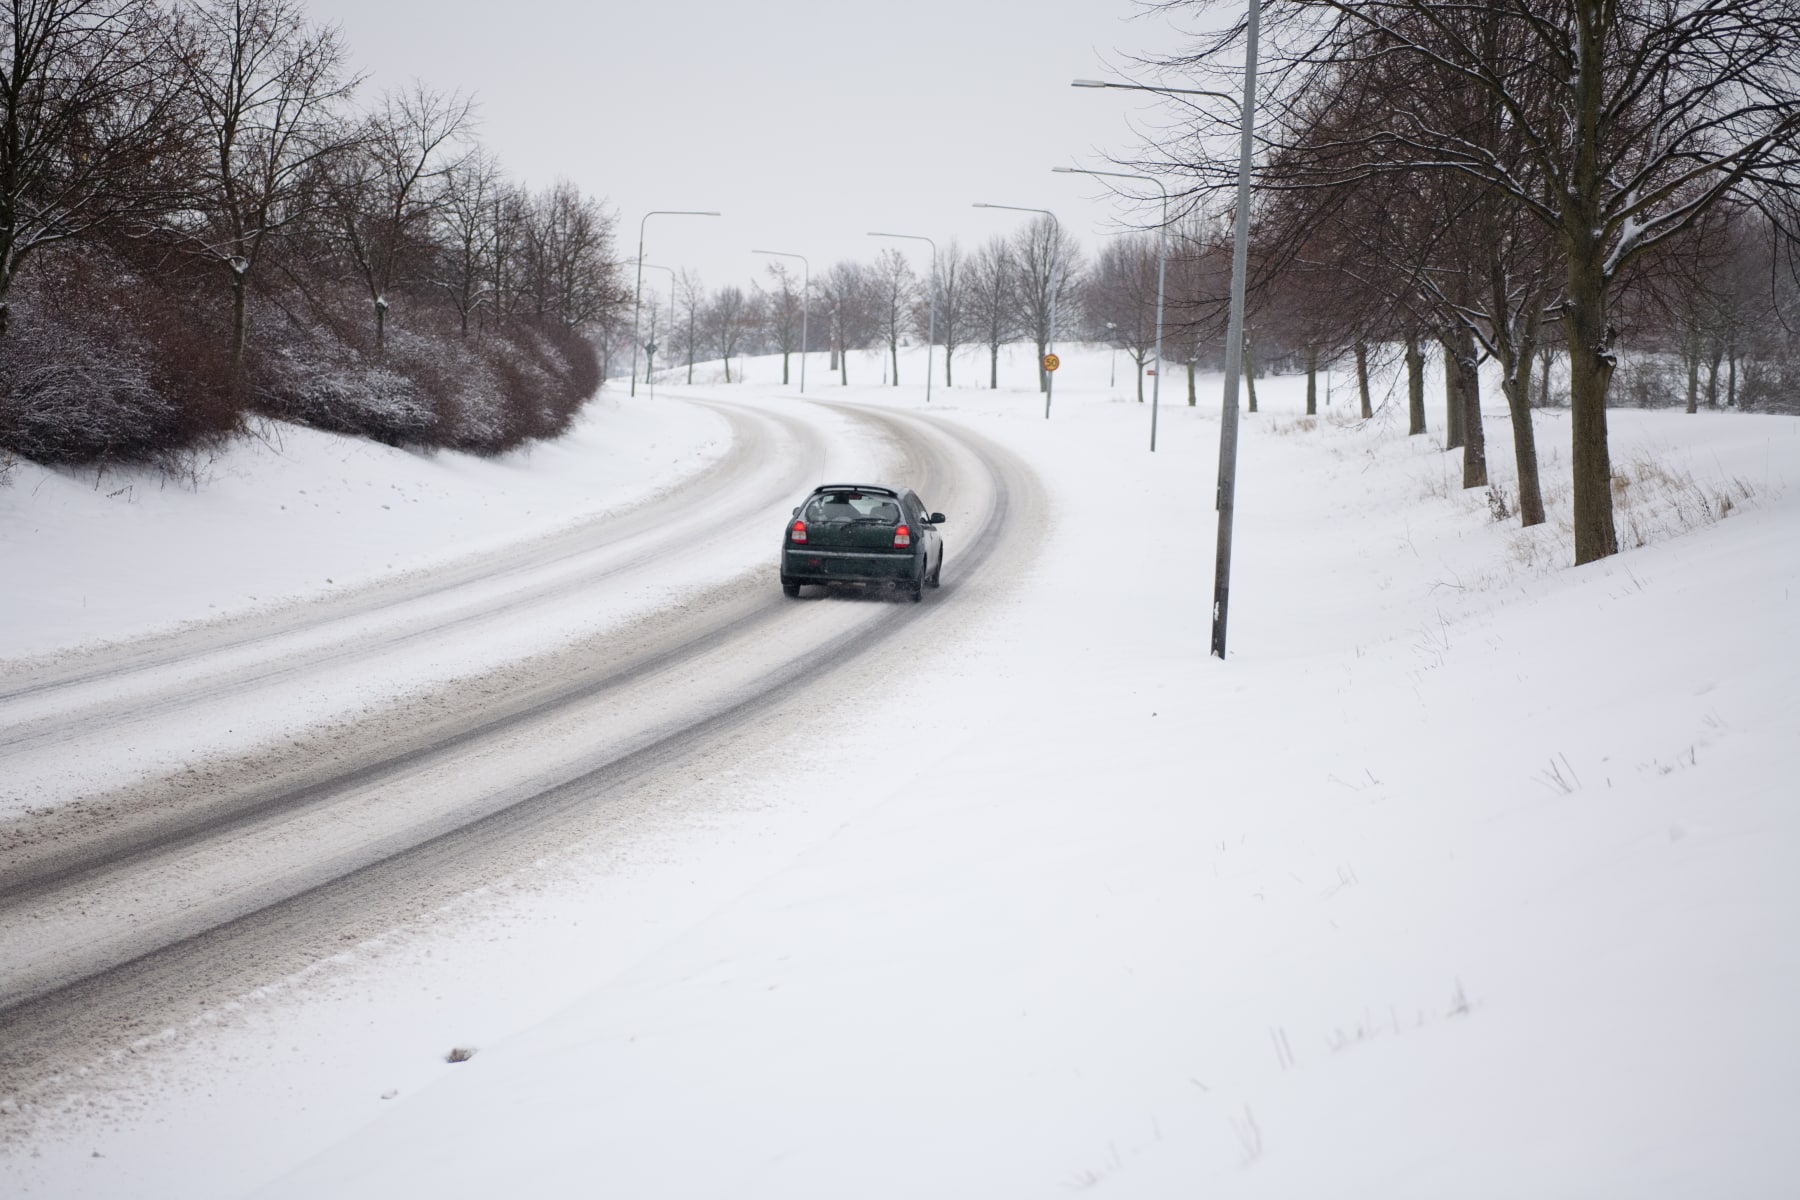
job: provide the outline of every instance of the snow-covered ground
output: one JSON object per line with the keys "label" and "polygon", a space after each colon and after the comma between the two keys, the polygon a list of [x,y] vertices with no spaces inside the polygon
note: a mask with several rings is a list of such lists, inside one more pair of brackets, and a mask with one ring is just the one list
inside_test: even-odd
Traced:
{"label": "snow-covered ground", "polygon": [[[1538,415],[1552,523],[1524,533],[1458,486],[1457,458],[1405,433],[1397,391],[1372,423],[1346,421],[1343,377],[1324,418],[1299,418],[1299,379],[1266,379],[1243,426],[1228,662],[1208,657],[1218,380],[1188,409],[1171,374],[1154,456],[1146,451],[1149,411],[1107,384],[1108,355],[1070,351],[1048,422],[1017,350],[1001,391],[936,387],[930,408],[1024,455],[1051,496],[1051,536],[1007,597],[905,660],[872,660],[855,722],[809,725],[697,769],[690,794],[621,843],[586,847],[253,995],[223,999],[205,1021],[130,1049],[0,1158],[0,1183],[29,1196],[1051,1196],[1782,1196],[1799,1173],[1800,819],[1800,419],[1736,414],[1612,413],[1623,555],[1568,568],[1566,413]],[[374,578],[616,506],[699,471],[722,452],[719,421],[666,384],[632,402],[611,389],[571,441],[499,463],[414,458],[304,432],[232,451],[198,491],[149,494],[17,468],[0,498],[2,654],[34,654]],[[880,388],[878,359],[855,360],[848,390],[812,366],[811,397],[923,409],[916,354],[900,388]],[[763,359],[747,384],[697,383],[691,394],[801,409]],[[1501,412],[1488,419],[1490,466],[1505,496],[1510,441]]]}

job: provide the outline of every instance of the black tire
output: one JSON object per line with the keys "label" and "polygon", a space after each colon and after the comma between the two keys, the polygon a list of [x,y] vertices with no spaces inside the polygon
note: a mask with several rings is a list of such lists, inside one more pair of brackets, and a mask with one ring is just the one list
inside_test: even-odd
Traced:
{"label": "black tire", "polygon": [[939,587],[941,583],[942,555],[940,551],[940,555],[935,568],[932,572],[927,582],[933,588]]}
{"label": "black tire", "polygon": [[795,582],[791,582],[784,578],[781,582],[782,591],[787,598],[798,598],[800,591],[801,585]]}
{"label": "black tire", "polygon": [[922,600],[923,590],[926,583],[926,574],[922,565],[919,578],[912,581],[908,586],[910,598],[916,604]]}

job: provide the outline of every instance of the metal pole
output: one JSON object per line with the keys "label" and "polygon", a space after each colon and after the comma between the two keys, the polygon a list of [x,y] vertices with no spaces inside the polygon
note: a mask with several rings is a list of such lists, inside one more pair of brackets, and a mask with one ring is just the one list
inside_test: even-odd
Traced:
{"label": "metal pole", "polygon": [[1211,653],[1222,660],[1226,655],[1232,529],[1234,512],[1239,392],[1243,342],[1251,172],[1260,0],[1248,0],[1247,34],[1238,181],[1232,267],[1230,316],[1228,327],[1220,444],[1220,460],[1217,507],[1219,519],[1216,551]]}
{"label": "metal pole", "polygon": [[808,340],[808,309],[810,286],[810,265],[806,256],[796,253],[754,249],[751,253],[770,256],[798,258],[803,264],[802,323],[802,338],[800,352],[800,394],[805,394],[806,363]]}
{"label": "metal pole", "polygon": [[[1052,226],[1048,339],[1046,353],[1053,354],[1055,347],[1057,284],[1058,267],[1057,252],[1060,242],[1060,223],[1053,212],[1039,208],[983,203],[977,202],[973,207],[1036,213],[1050,217]],[[1054,372],[1045,370],[1040,362],[1040,371],[1045,375],[1045,418],[1049,420],[1054,386]]]}
{"label": "metal pole", "polygon": [[931,238],[917,235],[871,232],[868,236],[926,241],[931,247],[932,255],[932,265],[928,296],[928,332],[925,399],[928,404],[931,398],[932,380],[932,353],[935,336],[935,295],[937,275],[937,251],[935,243]]}
{"label": "metal pole", "polygon": [[637,257],[636,282],[634,290],[634,307],[630,395],[635,398],[637,356],[639,343],[641,339],[640,318],[641,288],[643,265],[644,227],[652,213],[646,213],[640,221],[640,237]]}
{"label": "metal pole", "polygon": [[632,373],[630,395],[635,397],[636,374],[638,343],[641,336],[640,313],[645,227],[649,218],[658,215],[721,216],[720,211],[654,210],[644,214],[640,221],[640,235],[637,259],[636,284],[634,290]]}
{"label": "metal pole", "polygon": [[[1159,228],[1158,267],[1155,337],[1155,365],[1153,377],[1153,395],[1150,449],[1153,453],[1156,448],[1160,390],[1163,324],[1168,194],[1166,188],[1158,178],[1143,175],[1063,167],[1056,167],[1051,170],[1056,173],[1071,173],[1105,177],[1130,179],[1151,182],[1158,186],[1162,196],[1162,220]],[[1076,86],[1099,86],[1094,84],[1077,81]]]}

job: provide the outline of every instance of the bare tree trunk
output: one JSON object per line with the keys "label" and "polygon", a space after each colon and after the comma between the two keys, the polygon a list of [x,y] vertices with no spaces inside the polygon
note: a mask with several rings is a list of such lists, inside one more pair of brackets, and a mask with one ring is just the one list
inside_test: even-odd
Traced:
{"label": "bare tree trunk", "polygon": [[1465,406],[1462,391],[1462,376],[1454,340],[1448,333],[1440,333],[1438,337],[1442,353],[1445,383],[1446,417],[1445,425],[1446,431],[1445,450],[1461,448],[1464,442],[1464,420]]}
{"label": "bare tree trunk", "polygon": [[1481,419],[1479,374],[1473,335],[1466,329],[1461,329],[1456,337],[1457,349],[1456,359],[1459,370],[1463,415],[1463,485],[1465,489],[1488,486],[1488,476],[1485,455],[1485,434]]}
{"label": "bare tree trunk", "polygon": [[1729,348],[1728,357],[1728,376],[1727,407],[1737,407],[1737,371],[1739,358],[1736,352],[1735,343]]}
{"label": "bare tree trunk", "polygon": [[1426,433],[1426,419],[1424,397],[1424,359],[1422,350],[1415,335],[1408,334],[1405,341],[1406,362],[1408,378],[1408,397],[1409,437]]}
{"label": "bare tree trunk", "polygon": [[[1243,354],[1243,369],[1242,373],[1247,397],[1247,411],[1253,414],[1259,412],[1255,385],[1256,373],[1253,339],[1246,330]],[[1189,381],[1190,395],[1190,405],[1193,404],[1193,382],[1192,367],[1190,363]]]}
{"label": "bare tree trunk", "polygon": [[1690,414],[1697,413],[1699,361],[1700,357],[1697,333],[1690,330],[1683,339],[1683,356],[1687,369],[1686,398],[1686,412]]}
{"label": "bare tree trunk", "polygon": [[1708,371],[1706,391],[1706,403],[1709,408],[1714,409],[1718,408],[1718,391],[1720,367],[1724,354],[1723,343],[1715,340],[1709,348],[1709,356],[1707,362]]}
{"label": "bare tree trunk", "polygon": [[1372,418],[1372,412],[1368,366],[1367,343],[1359,339],[1355,344],[1354,351],[1359,397],[1361,418],[1367,420]]}
{"label": "bare tree trunk", "polygon": [[1306,375],[1305,414],[1310,416],[1317,415],[1317,371],[1318,351],[1313,348],[1308,348],[1305,354]]}
{"label": "bare tree trunk", "polygon": [[1594,561],[1617,553],[1611,489],[1612,485],[1607,430],[1606,398],[1615,363],[1610,344],[1602,248],[1586,229],[1574,241],[1569,258],[1569,300],[1563,312],[1570,368],[1573,517],[1576,565]]}
{"label": "bare tree trunk", "polygon": [[990,390],[997,390],[998,343],[990,343]]}
{"label": "bare tree trunk", "polygon": [[784,349],[782,355],[782,365],[783,369],[782,378],[782,384],[785,388],[789,383],[789,352]]}
{"label": "bare tree trunk", "polygon": [[229,347],[231,374],[234,387],[240,377],[246,341],[246,305],[247,275],[244,271],[232,270],[232,325]]}

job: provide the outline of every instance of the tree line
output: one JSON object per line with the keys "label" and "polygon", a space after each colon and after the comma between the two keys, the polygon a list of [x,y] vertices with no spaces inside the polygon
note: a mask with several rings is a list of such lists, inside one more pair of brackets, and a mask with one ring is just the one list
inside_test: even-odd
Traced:
{"label": "tree line", "polygon": [[[1609,403],[1640,402],[1792,404],[1800,363],[1791,317],[1800,294],[1795,196],[1800,190],[1800,7],[1796,0],[1487,0],[1459,6],[1416,0],[1271,0],[1262,10],[1249,355],[1278,339],[1301,351],[1308,366],[1347,353],[1356,361],[1366,413],[1368,357],[1395,346],[1406,362],[1411,431],[1424,432],[1421,374],[1428,346],[1445,362],[1447,442],[1463,451],[1463,486],[1487,485],[1478,367],[1493,363],[1509,410],[1523,524],[1545,520],[1530,408],[1547,397],[1551,363],[1561,363],[1570,410],[1575,559],[1584,563],[1616,552],[1606,414]],[[1142,66],[1186,92],[1179,114],[1147,147],[1134,169],[1186,177],[1189,204],[1221,233],[1234,178],[1247,24],[1241,17],[1178,55]],[[1187,299],[1180,321],[1219,329],[1225,290]],[[1171,0],[1162,7],[1191,15],[1242,11],[1224,0]]]}
{"label": "tree line", "polygon": [[494,451],[561,431],[602,378],[592,334],[630,303],[614,248],[614,215],[568,182],[533,192],[512,181],[476,137],[477,115],[469,96],[417,84],[358,102],[360,79],[336,30],[310,23],[297,0],[12,0],[0,9],[0,446],[46,463],[145,458],[237,431],[256,412],[402,444]]}

